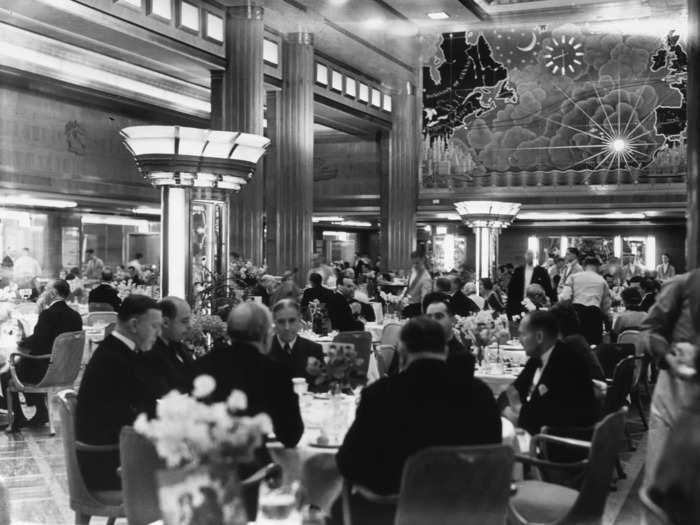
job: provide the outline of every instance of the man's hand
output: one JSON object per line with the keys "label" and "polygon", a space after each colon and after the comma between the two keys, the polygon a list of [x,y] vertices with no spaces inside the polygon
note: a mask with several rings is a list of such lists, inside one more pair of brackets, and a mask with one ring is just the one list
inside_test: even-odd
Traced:
{"label": "man's hand", "polygon": [[666,362],[668,363],[670,372],[675,376],[685,380],[691,380],[696,376],[697,372],[695,368],[695,361],[698,350],[696,346],[690,343],[684,342],[674,344],[670,351],[665,356]]}
{"label": "man's hand", "polygon": [[351,311],[353,315],[359,315],[361,312],[361,307],[360,303],[355,302],[350,304]]}

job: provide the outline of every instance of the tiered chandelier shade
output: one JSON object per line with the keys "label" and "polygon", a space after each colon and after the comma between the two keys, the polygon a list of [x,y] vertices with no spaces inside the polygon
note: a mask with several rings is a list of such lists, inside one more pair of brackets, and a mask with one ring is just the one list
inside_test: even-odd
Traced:
{"label": "tiered chandelier shade", "polygon": [[458,213],[467,226],[474,228],[479,227],[495,228],[502,229],[508,227],[513,221],[519,212],[521,207],[520,203],[489,201],[463,201],[455,204]]}
{"label": "tiered chandelier shade", "polygon": [[262,136],[251,134],[175,126],[134,126],[125,128],[121,132],[123,143],[133,156],[139,170],[148,181],[155,186],[217,188],[222,190],[239,191],[253,175],[258,162],[270,144],[270,140]]}

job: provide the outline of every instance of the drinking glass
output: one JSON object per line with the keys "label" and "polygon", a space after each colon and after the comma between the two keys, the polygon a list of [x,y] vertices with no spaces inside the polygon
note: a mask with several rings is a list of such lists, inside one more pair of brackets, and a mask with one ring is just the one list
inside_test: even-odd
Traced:
{"label": "drinking glass", "polygon": [[302,525],[302,515],[299,508],[299,483],[296,481],[286,484],[277,479],[272,480],[265,480],[260,485],[258,511],[256,525]]}

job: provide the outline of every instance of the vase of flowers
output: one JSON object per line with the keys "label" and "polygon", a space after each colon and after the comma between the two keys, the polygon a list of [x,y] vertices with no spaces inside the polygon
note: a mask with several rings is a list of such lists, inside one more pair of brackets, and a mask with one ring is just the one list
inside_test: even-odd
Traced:
{"label": "vase of flowers", "polygon": [[198,313],[193,316],[190,330],[184,342],[192,350],[196,357],[200,357],[209,353],[217,342],[225,342],[227,339],[227,324],[217,315],[211,315],[202,313]]}
{"label": "vase of flowers", "polygon": [[308,306],[309,315],[312,323],[312,331],[317,334],[325,337],[329,332],[327,320],[328,318],[325,305],[321,304],[317,299],[310,302]]}
{"label": "vase of flowers", "polygon": [[493,344],[497,344],[497,355],[500,354],[500,345],[506,343],[510,337],[508,319],[506,315],[499,315],[495,316],[491,311],[481,311],[476,314],[466,317],[457,317],[456,327],[465,340],[470,341],[474,349],[478,364],[481,366],[486,356],[486,348]]}
{"label": "vase of flowers", "polygon": [[364,359],[359,357],[353,344],[346,344],[332,343],[329,348],[323,362],[313,357],[308,358],[307,365],[307,373],[314,378],[314,384],[319,390],[328,391],[332,394],[338,395],[342,393],[352,393],[352,389],[366,380],[363,368]]}
{"label": "vase of flowers", "polygon": [[407,306],[408,302],[407,298],[405,296],[393,294],[382,292],[380,292],[381,299],[385,302],[386,308],[386,315],[391,318],[393,317],[398,318],[400,315],[404,307]]}
{"label": "vase of flowers", "polygon": [[158,402],[156,417],[150,421],[144,413],[135,420],[134,429],[154,443],[157,453],[165,462],[167,470],[158,473],[160,503],[166,525],[180,523],[183,515],[189,517],[188,523],[219,523],[223,525],[245,525],[248,521],[241,497],[237,468],[239,464],[252,461],[255,449],[262,445],[264,436],[272,431],[271,421],[265,413],[249,418],[240,414],[247,408],[247,399],[244,393],[234,390],[225,402],[206,404],[200,400],[209,396],[216,386],[215,380],[208,375],[195,378],[193,396],[172,391]]}

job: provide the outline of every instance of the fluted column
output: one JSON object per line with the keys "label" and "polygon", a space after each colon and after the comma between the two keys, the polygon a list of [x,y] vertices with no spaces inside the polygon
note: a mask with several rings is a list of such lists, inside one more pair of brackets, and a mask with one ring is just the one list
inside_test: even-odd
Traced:
{"label": "fluted column", "polygon": [[286,35],[282,45],[283,83],[278,107],[275,111],[279,120],[275,131],[278,135],[279,167],[273,188],[275,205],[270,211],[275,216],[270,218],[270,225],[274,224],[274,233],[276,240],[269,258],[273,271],[278,272],[298,268],[297,279],[300,284],[304,282],[309,268],[313,249],[312,215],[313,209],[313,157],[314,141],[313,124],[314,120],[313,93],[314,65],[313,34],[301,32]]}
{"label": "fluted column", "polygon": [[223,82],[224,72],[219,70],[212,70],[210,73],[210,102],[211,106],[210,115],[210,129],[219,130],[223,129]]}
{"label": "fluted column", "polygon": [[687,180],[688,190],[687,213],[686,263],[688,270],[694,269],[700,266],[700,211],[698,207],[700,203],[700,100],[694,95],[700,87],[700,3],[695,0],[688,0],[688,92],[687,103],[687,150],[688,160]]}
{"label": "fluted column", "polygon": [[380,187],[381,219],[381,251],[384,269],[409,269],[411,264],[410,253],[416,248],[416,213],[418,193],[418,171],[420,144],[417,104],[415,88],[408,83],[403,90],[392,97],[393,115],[392,129],[390,133],[381,133],[379,138],[380,144],[380,165],[381,183]]}
{"label": "fluted column", "polygon": [[[255,5],[231,5],[235,2],[226,0],[226,34],[225,39],[227,66],[223,80],[223,130],[263,134],[263,107],[265,94],[263,80],[263,37],[264,33],[263,8]],[[259,264],[263,263],[263,232],[264,174],[262,170],[256,172],[253,178],[239,193],[231,198],[230,221],[230,249]]]}

